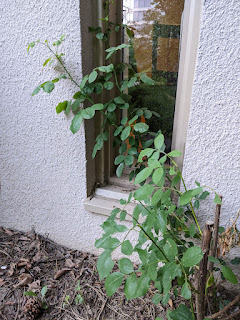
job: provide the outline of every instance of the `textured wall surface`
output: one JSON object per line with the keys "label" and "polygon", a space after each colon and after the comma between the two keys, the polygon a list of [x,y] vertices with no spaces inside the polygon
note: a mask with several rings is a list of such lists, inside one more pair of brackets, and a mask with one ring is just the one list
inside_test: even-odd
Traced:
{"label": "textured wall surface", "polygon": [[[32,90],[40,83],[54,78],[59,75],[58,68],[42,67],[43,62],[49,55],[41,45],[34,48],[27,54],[27,43],[37,39],[54,41],[64,33],[68,35],[62,49],[66,56],[66,63],[74,78],[78,81],[82,78],[82,70],[89,72],[91,65],[91,51],[87,24],[91,23],[89,0],[81,0],[81,16],[84,23],[81,40],[79,1],[75,0],[47,0],[43,1],[31,0],[22,1],[18,0],[6,0],[0,4],[1,16],[0,27],[1,31],[0,48],[1,70],[1,86],[0,90],[1,102],[1,145],[0,160],[1,188],[0,211],[0,225],[25,231],[34,228],[38,233],[49,236],[52,240],[70,247],[88,251],[96,252],[94,245],[95,239],[101,235],[102,231],[99,225],[105,221],[107,217],[85,212],[83,206],[83,201],[86,197],[86,153],[84,128],[74,136],[69,129],[71,119],[67,120],[65,115],[57,115],[55,109],[58,102],[71,98],[73,93],[77,89],[67,80],[63,80],[57,83],[55,89],[51,94],[41,93],[31,98]],[[82,67],[82,60],[85,65]]]}
{"label": "textured wall surface", "polygon": [[[230,218],[236,216],[237,210],[240,206],[240,127],[240,62],[239,58],[240,52],[240,14],[240,2],[235,0],[206,0],[203,7],[203,11],[198,58],[194,83],[184,162],[184,175],[189,186],[193,187],[196,179],[203,185],[211,186],[224,197],[222,212],[222,225],[228,223]],[[209,199],[204,201],[199,212],[199,217],[202,222],[211,217],[213,213],[212,194]]]}

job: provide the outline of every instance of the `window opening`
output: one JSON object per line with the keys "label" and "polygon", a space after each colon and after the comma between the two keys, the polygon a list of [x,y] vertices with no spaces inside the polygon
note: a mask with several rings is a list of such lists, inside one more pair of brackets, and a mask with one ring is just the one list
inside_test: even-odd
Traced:
{"label": "window opening", "polygon": [[124,52],[124,61],[131,64],[134,68],[135,72],[144,72],[156,82],[154,86],[149,86],[145,84],[137,84],[128,90],[132,98],[132,103],[156,112],[160,114],[160,118],[153,116],[149,122],[150,130],[154,132],[161,130],[165,136],[166,148],[167,153],[171,150],[172,136],[178,73],[181,23],[184,6],[184,0],[123,0],[123,23],[128,25],[134,33],[134,37],[129,40],[126,34],[124,37],[127,44],[128,40],[132,46],[127,52]]}

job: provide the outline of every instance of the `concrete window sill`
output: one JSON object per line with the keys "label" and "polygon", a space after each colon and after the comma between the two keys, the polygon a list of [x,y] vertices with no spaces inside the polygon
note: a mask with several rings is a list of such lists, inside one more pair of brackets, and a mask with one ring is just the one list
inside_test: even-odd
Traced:
{"label": "concrete window sill", "polygon": [[[120,199],[128,200],[129,193],[135,189],[133,185],[129,183],[127,176],[123,175],[120,179],[116,177],[112,177],[109,182],[109,184],[103,187],[100,187],[96,189],[94,194],[86,199],[85,199],[84,203],[84,207],[86,211],[103,215],[109,216],[114,208],[118,208],[123,209],[125,205],[121,205],[119,202]],[[134,208],[136,205],[136,203],[133,199],[124,209],[132,216]],[[128,214],[125,219],[132,222],[132,219]]]}

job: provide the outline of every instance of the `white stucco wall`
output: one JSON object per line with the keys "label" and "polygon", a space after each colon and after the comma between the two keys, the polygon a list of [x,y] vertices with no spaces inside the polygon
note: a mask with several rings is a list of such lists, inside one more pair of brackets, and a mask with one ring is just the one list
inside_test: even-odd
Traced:
{"label": "white stucco wall", "polygon": [[[70,120],[63,115],[56,115],[55,107],[58,103],[71,97],[75,89],[73,85],[65,80],[56,84],[56,89],[49,95],[44,93],[31,97],[32,90],[40,83],[53,78],[59,73],[49,68],[43,68],[42,64],[48,56],[41,46],[32,49],[29,55],[26,50],[27,43],[39,39],[55,40],[63,33],[69,34],[62,50],[66,53],[67,65],[79,82],[82,75],[82,60],[87,70],[91,67],[87,65],[89,52],[82,49],[82,44],[89,45],[87,30],[81,42],[79,7],[79,1],[49,0],[42,1],[32,0],[6,0],[0,4],[1,15],[0,28],[1,32],[0,47],[1,73],[0,101],[1,107],[1,127],[0,177],[1,187],[0,210],[0,225],[25,231],[34,228],[38,233],[49,236],[53,240],[70,247],[95,253],[94,240],[101,235],[100,225],[107,217],[84,212],[83,201],[86,197],[86,153],[84,128],[75,136],[69,131]],[[239,204],[239,167],[240,163],[239,142],[239,77],[239,16],[240,2],[233,0],[227,3],[223,0],[207,0],[204,5],[198,61],[194,85],[184,165],[184,174],[190,187],[197,178],[202,184],[207,184],[215,188],[224,198],[222,215],[226,222],[230,217],[235,215]],[[199,214],[203,221],[213,213],[213,206],[208,199]],[[85,28],[89,15],[88,0],[81,0],[81,15]]]}
{"label": "white stucco wall", "polygon": [[[196,179],[202,184],[210,186],[224,197],[222,209],[222,225],[228,224],[230,217],[235,217],[240,205],[240,125],[240,62],[239,58],[240,52],[240,2],[235,0],[205,0],[203,10],[198,56],[192,98],[184,162],[184,173],[188,186],[193,187]],[[214,205],[212,201],[213,195],[203,203],[198,215],[202,223],[213,216]]]}
{"label": "white stucco wall", "polygon": [[[91,66],[92,53],[91,48],[91,36],[88,32],[88,27],[91,22],[90,1],[82,0],[80,4],[78,0],[47,0],[43,1],[31,0],[22,1],[18,0],[7,0],[1,3],[1,18],[0,25],[1,35],[0,44],[1,78],[0,99],[1,109],[1,133],[0,171],[1,177],[0,220],[0,226],[26,231],[34,228],[37,233],[48,236],[53,240],[66,246],[94,253],[98,252],[94,246],[95,239],[100,237],[102,233],[101,224],[106,220],[105,216],[84,212],[83,201],[87,197],[86,178],[86,151],[84,127],[74,136],[69,129],[71,118],[67,120],[65,115],[56,115],[55,106],[61,101],[71,98],[76,89],[68,80],[63,80],[57,83],[54,90],[50,95],[42,92],[31,98],[32,91],[38,84],[55,78],[60,73],[50,67],[43,68],[42,64],[49,55],[41,45],[35,47],[27,53],[27,44],[36,39],[55,41],[64,33],[68,35],[62,49],[66,56],[66,63],[74,78],[79,82],[82,76],[82,69],[89,73]],[[80,15],[83,26],[82,40],[80,26]]]}

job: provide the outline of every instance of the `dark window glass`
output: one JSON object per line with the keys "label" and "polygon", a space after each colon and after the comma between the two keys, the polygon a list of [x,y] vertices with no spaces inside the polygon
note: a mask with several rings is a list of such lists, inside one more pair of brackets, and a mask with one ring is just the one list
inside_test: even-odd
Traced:
{"label": "dark window glass", "polygon": [[[137,4],[142,7],[146,6],[149,10],[141,11],[133,11],[133,15],[129,15],[129,21],[125,21],[134,32],[134,38],[130,39],[126,39],[132,46],[129,51],[129,53],[124,55],[127,59],[127,62],[131,64],[136,72],[143,72],[156,81],[152,87],[145,84],[139,84],[129,89],[129,92],[132,96],[132,101],[133,105],[137,105],[159,113],[161,118],[153,117],[150,121],[150,130],[156,132],[160,129],[165,136],[167,144],[167,150],[170,150],[171,144],[177,84],[181,23],[181,19],[184,6],[184,0],[141,0]],[[130,1],[124,0],[129,5]],[[129,8],[130,12],[135,8]],[[134,22],[130,20],[133,17]]]}

